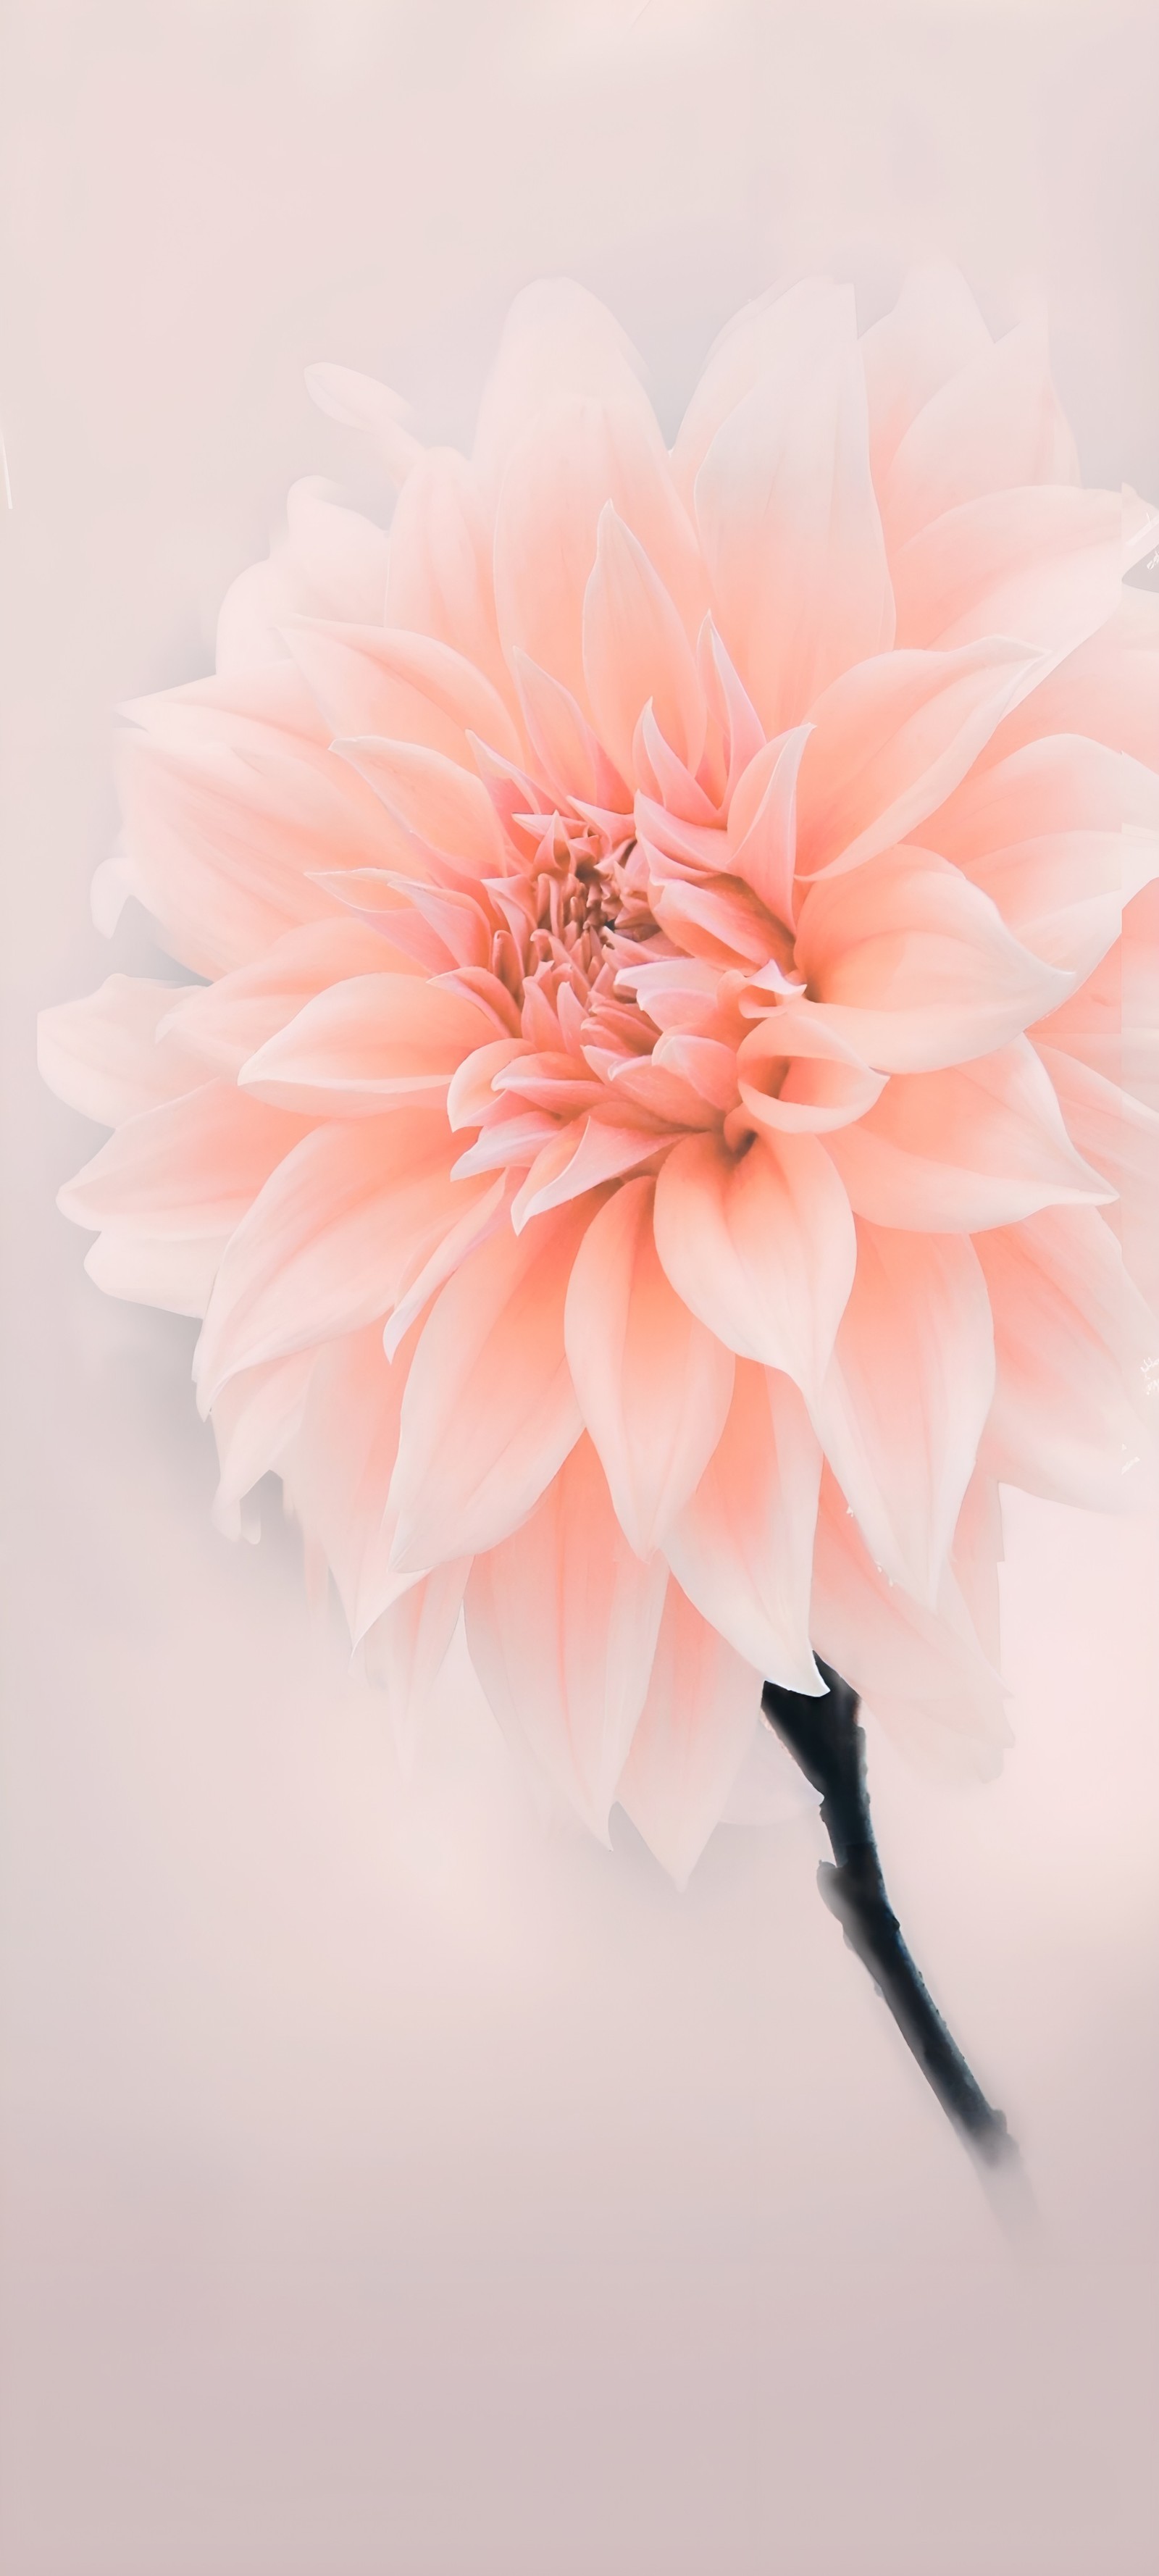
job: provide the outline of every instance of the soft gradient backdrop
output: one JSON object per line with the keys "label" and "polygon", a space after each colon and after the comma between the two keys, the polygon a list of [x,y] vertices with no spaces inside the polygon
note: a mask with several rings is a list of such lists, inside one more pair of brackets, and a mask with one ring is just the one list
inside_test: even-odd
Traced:
{"label": "soft gradient backdrop", "polygon": [[107,746],[116,701],[205,670],[223,586],[265,544],[289,479],[319,469],[377,503],[354,443],[309,408],[301,369],[320,356],[379,371],[412,399],[422,432],[463,440],[508,297],[536,271],[568,269],[609,300],[641,345],[669,428],[712,334],[747,294],[821,263],[853,278],[871,320],[915,256],[957,257],[996,329],[1046,294],[1059,379],[1089,476],[1159,492],[1159,19],[1108,5],[773,6],[759,0],[7,0],[1,70],[4,259],[0,395],[14,506],[0,512],[4,724],[7,1584],[3,1803],[4,2297],[0,2558],[6,2576],[993,2576],[1144,2576],[1154,2550],[1156,1761],[1157,1534],[1016,1501],[1004,1584],[1015,1748],[997,1787],[947,1793],[871,1747],[885,1869],[919,1959],[1024,2146],[1042,2216],[1037,2240],[1015,2252],[814,1889],[820,1823],[720,1832],[679,1900],[620,1818],[614,1852],[541,1832],[461,1661],[454,1663],[417,1777],[402,1778],[380,1712],[304,1599],[295,1545],[267,1501],[262,1546],[230,1550],[209,1528],[215,1461],[188,1386],[192,1327],[102,1299],[52,1198],[96,1138],[36,1085],[34,1011],[151,954],[139,916],[108,950],[88,924],[88,879],[116,829]]}

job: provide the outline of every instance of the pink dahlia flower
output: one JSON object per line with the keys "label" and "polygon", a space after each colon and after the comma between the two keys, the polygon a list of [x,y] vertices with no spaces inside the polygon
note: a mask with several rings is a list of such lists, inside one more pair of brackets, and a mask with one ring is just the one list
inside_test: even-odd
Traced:
{"label": "pink dahlia flower", "polygon": [[290,494],[287,538],[226,597],[215,677],[134,705],[120,752],[126,847],[97,880],[101,920],[132,892],[191,981],[110,980],[42,1022],[47,1079],[114,1134],[61,1199],[97,1236],[86,1267],[111,1292],[202,1317],[195,1383],[220,1445],[219,1520],[236,1531],[250,1488],[274,1468],[403,1724],[428,1689],[460,1616],[485,1694],[510,1741],[600,1835],[617,1800],[681,1882],[721,1813],[758,1721],[762,1682],[820,1694],[814,1649],[893,1731],[990,1757],[1004,1735],[996,1618],[1000,1485],[1114,1509],[1157,1493],[1146,1400],[1159,1359],[1154,1181],[1159,1171],[1159,599],[1121,584],[1155,527],[1133,495],[1084,490],[1036,327],[993,341],[958,276],[929,269],[859,341],[849,291],[815,282],[746,308],[717,342],[669,453],[620,328],[576,286],[535,286],[512,309],[470,456],[416,445],[385,390],[335,367],[315,371],[320,404],[372,437],[400,489],[389,536],[308,482]]}

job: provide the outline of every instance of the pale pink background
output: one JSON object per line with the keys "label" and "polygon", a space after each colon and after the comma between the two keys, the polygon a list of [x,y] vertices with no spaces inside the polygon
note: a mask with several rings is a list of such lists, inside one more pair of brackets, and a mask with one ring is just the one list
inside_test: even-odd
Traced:
{"label": "pale pink background", "polygon": [[189,1397],[190,1328],[99,1298],[51,1198],[96,1138],[35,1085],[33,1010],[150,953],[139,925],[110,954],[87,924],[87,879],[115,829],[107,740],[116,699],[203,670],[221,588],[263,542],[296,472],[363,472],[300,382],[316,355],[379,369],[413,398],[425,432],[463,437],[509,293],[535,270],[568,268],[610,299],[643,347],[669,424],[711,335],[743,295],[813,262],[853,275],[871,317],[911,256],[942,248],[962,260],[995,327],[1047,292],[1060,380],[1089,474],[1159,490],[1159,21],[1106,6],[730,7],[727,0],[279,0],[7,0],[2,68],[5,272],[0,383],[15,508],[0,517],[5,715],[8,1623],[3,1824],[6,2301],[0,2561],[7,2576],[935,2576],[1136,2576],[1153,2565],[1157,1536],[1025,1504],[1011,1512],[1006,1598],[1016,1748],[998,1787],[947,1795],[874,1746],[877,1811],[897,1902],[936,1989],[1023,2140],[1043,2218],[1037,2249],[1014,2255],[812,1886],[820,1825],[722,1831],[679,1901],[620,1820],[616,1851],[542,1835],[459,1666],[416,1781],[402,1781],[376,1705],[346,1678],[339,1636],[311,1624],[289,1536],[233,1551],[211,1534],[212,1446]]}

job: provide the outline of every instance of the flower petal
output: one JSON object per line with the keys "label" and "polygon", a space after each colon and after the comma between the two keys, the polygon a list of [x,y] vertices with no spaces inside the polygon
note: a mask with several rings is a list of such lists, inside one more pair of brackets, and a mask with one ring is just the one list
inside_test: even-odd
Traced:
{"label": "flower petal", "polygon": [[616,1791],[617,1798],[662,1866],[682,1890],[720,1817],[760,1718],[762,1674],[742,1659],[689,1602],[676,1582],[669,1582],[648,1693]]}
{"label": "flower petal", "polygon": [[962,1063],[1004,1046],[1066,999],[1070,978],[1016,940],[988,895],[932,852],[905,846],[877,856],[849,877],[818,879],[803,904],[796,946],[796,967],[807,979],[816,1015],[868,1063],[883,1072],[912,1073]]}
{"label": "flower petal", "polygon": [[813,1693],[821,1688],[810,1644],[809,1612],[814,1530],[822,1454],[800,1394],[790,1378],[742,1359],[737,1362],[734,1394],[725,1429],[696,1490],[666,1535],[665,1552],[684,1593],[739,1654],[768,1678],[792,1690]]}
{"label": "flower petal", "polygon": [[568,1279],[580,1242],[594,1212],[590,1198],[536,1220],[520,1235],[500,1229],[473,1252],[441,1292],[423,1329],[404,1399],[400,1445],[391,1498],[400,1525],[393,1560],[404,1569],[425,1571],[448,1558],[493,1548],[525,1519],[577,1440],[583,1423],[565,1357],[563,1319]]}
{"label": "flower petal", "polygon": [[658,1176],[654,1218],[657,1253],[673,1286],[694,1314],[735,1353],[787,1371],[809,1396],[824,1373],[853,1276],[857,1243],[848,1200],[827,1152],[812,1135],[757,1139],[738,1160],[715,1135],[688,1137],[676,1146]]}
{"label": "flower petal", "polygon": [[583,1436],[523,1527],[474,1562],[465,1597],[468,1647],[489,1703],[508,1740],[606,1842],[608,1815],[647,1690],[669,1573],[662,1556],[641,1564],[620,1529],[594,1448]]}
{"label": "flower petal", "polygon": [[565,1344],[571,1373],[586,1425],[600,1456],[620,1523],[639,1556],[650,1555],[697,1484],[722,1432],[732,1396],[734,1357],[689,1311],[670,1285],[657,1256],[653,1235],[654,1180],[625,1181],[590,1223],[571,1274],[565,1312]]}
{"label": "flower petal", "polygon": [[718,430],[695,479],[696,510],[719,630],[770,735],[798,722],[820,691],[849,667],[893,643],[894,611],[883,537],[870,474],[864,388],[850,290],[829,289],[824,337],[809,314],[802,331],[786,319],[783,346]]}
{"label": "flower petal", "polygon": [[977,1244],[994,1316],[998,1384],[987,1439],[988,1464],[998,1478],[1052,1499],[1105,1510],[1152,1509],[1159,1498],[1159,1481],[1148,1391],[1159,1370],[1159,1326],[1126,1272],[1119,1246],[1092,1209],[1051,1208],[1019,1225],[982,1235]]}
{"label": "flower petal", "polygon": [[371,1116],[396,1103],[444,1101],[452,1076],[465,1058],[496,1035],[496,1023],[481,1005],[462,991],[412,975],[368,974],[337,982],[308,1000],[293,1019],[241,1066],[238,1079],[247,1094],[320,1116]]}
{"label": "flower petal", "polygon": [[857,1271],[813,1416],[826,1454],[878,1566],[933,1609],[937,1603],[946,1561],[995,1387],[994,1340],[986,1284],[976,1256],[967,1238],[880,1229],[859,1221]]}
{"label": "flower petal", "polygon": [[694,771],[704,746],[705,708],[694,657],[679,615],[642,546],[608,502],[599,515],[595,561],[585,589],[582,616],[582,655],[588,695],[598,731],[624,779],[634,777],[633,738],[640,713],[651,703],[663,737],[687,768]]}
{"label": "flower petal", "polygon": [[1051,1204],[1101,1203],[1105,1185],[1070,1145],[1055,1096],[1028,1040],[1022,1039],[966,1066],[891,1079],[880,1101],[856,1124],[833,1133],[827,1144],[857,1215],[880,1225],[937,1233],[967,1232],[1010,1223]]}

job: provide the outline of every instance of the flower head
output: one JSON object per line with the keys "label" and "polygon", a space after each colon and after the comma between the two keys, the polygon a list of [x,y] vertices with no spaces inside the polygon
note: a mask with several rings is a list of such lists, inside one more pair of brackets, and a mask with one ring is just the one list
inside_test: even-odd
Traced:
{"label": "flower head", "polygon": [[761,1679],[819,1691],[813,1649],[850,1678],[882,1723],[959,1745],[1002,1740],[995,1595],[1000,1483],[1113,1508],[1155,1495],[1147,1395],[1158,1369],[1154,983],[1159,896],[1159,601],[1121,582],[1155,531],[1135,497],[1084,490],[1035,326],[993,342],[960,278],[932,269],[859,341],[848,291],[812,282],[747,308],[717,342],[669,454],[621,331],[582,289],[549,283],[517,300],[484,398],[473,457],[417,447],[384,390],[337,368],[314,371],[318,400],[372,437],[400,488],[389,537],[308,483],[291,494],[287,537],[225,600],[216,677],[136,705],[121,754],[127,849],[97,880],[104,917],[132,891],[194,983],[110,982],[42,1024],[47,1078],[116,1132],[62,1199],[98,1236],[87,1266],[110,1291],[204,1316],[194,1371],[221,1450],[220,1520],[236,1529],[249,1488],[275,1467],[401,1717],[421,1700],[459,1619],[496,1717],[539,1772],[599,1832],[617,1798],[680,1879],[720,1814],[757,1722]]}

